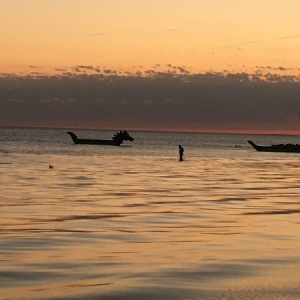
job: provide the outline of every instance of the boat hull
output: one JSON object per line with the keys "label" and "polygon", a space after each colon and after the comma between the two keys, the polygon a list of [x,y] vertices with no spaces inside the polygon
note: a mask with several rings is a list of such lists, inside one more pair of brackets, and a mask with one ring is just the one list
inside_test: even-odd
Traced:
{"label": "boat hull", "polygon": [[107,140],[95,139],[88,139],[78,138],[77,135],[71,132],[67,132],[71,137],[74,143],[74,144],[91,145],[105,145],[116,146],[120,146],[123,141],[124,140],[116,139]]}
{"label": "boat hull", "polygon": [[76,144],[94,145],[107,145],[116,146],[120,146],[120,144],[116,143],[112,140],[105,140],[89,139],[76,139],[78,140],[72,141]]}
{"label": "boat hull", "polygon": [[248,141],[248,142],[256,151],[263,152],[275,152],[294,153],[300,153],[300,145],[296,144],[282,144],[267,146],[262,146],[258,145],[251,141]]}

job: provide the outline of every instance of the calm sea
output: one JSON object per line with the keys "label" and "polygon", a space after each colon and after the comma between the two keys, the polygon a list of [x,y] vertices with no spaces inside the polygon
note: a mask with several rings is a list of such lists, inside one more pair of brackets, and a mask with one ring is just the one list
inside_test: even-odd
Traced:
{"label": "calm sea", "polygon": [[[286,143],[299,143],[300,137],[290,136],[237,135],[148,132],[129,131],[135,139],[132,143],[126,142],[120,147],[108,146],[74,145],[64,129],[38,129],[0,128],[0,299],[208,299],[300,299],[300,154],[258,153],[246,143],[249,138],[260,144]],[[110,138],[115,131],[73,130],[80,137]],[[178,162],[178,143],[185,149],[183,162]]]}

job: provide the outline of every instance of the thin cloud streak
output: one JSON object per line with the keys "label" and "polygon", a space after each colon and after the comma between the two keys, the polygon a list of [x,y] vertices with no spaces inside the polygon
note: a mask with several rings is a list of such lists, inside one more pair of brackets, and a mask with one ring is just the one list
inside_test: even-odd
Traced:
{"label": "thin cloud streak", "polygon": [[300,37],[300,34],[295,35],[289,36],[288,36],[277,38],[277,40],[288,39],[296,38]]}
{"label": "thin cloud streak", "polygon": [[256,41],[252,41],[239,43],[226,45],[221,47],[220,48],[220,49],[224,48],[228,48],[233,47],[245,45],[255,44],[265,42],[264,40],[260,40]]}
{"label": "thin cloud streak", "polygon": [[103,32],[98,32],[100,33],[96,33],[84,35],[84,37],[92,37],[102,35],[105,33]]}
{"label": "thin cloud streak", "polygon": [[[231,44],[220,47],[220,49],[225,48],[235,47],[245,45],[255,44],[260,43],[266,42],[269,40],[258,40],[256,41],[250,41],[239,43]],[[295,35],[280,37],[272,40],[282,40],[286,39],[299,38],[300,36],[300,34],[296,34],[298,35]]]}

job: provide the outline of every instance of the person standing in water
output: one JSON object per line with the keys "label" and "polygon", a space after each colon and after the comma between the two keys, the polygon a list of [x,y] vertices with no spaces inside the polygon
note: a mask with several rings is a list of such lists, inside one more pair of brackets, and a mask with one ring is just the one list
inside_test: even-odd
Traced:
{"label": "person standing in water", "polygon": [[184,149],[180,144],[179,146],[179,161],[183,161],[183,157]]}

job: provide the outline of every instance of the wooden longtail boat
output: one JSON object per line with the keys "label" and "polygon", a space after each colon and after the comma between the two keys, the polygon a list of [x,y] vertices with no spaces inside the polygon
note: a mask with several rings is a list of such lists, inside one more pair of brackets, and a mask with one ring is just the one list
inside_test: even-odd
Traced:
{"label": "wooden longtail boat", "polygon": [[119,131],[113,136],[111,140],[92,139],[88,139],[78,138],[77,135],[71,132],[67,132],[71,137],[74,143],[76,144],[80,144],[99,145],[106,145],[119,146],[121,145],[123,141],[133,141],[134,139],[129,135],[127,131]]}
{"label": "wooden longtail boat", "polygon": [[254,143],[253,141],[249,140],[248,141],[248,142],[255,150],[265,152],[281,152],[296,153],[300,153],[300,145],[298,144],[279,144],[268,146],[261,146]]}

